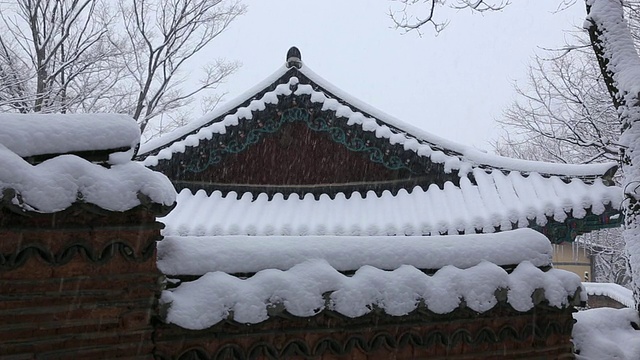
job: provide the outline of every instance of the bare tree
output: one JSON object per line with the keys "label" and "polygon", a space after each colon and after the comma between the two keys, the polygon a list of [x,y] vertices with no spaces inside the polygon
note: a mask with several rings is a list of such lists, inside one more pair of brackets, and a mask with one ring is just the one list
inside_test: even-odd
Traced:
{"label": "bare tree", "polygon": [[89,78],[95,87],[99,81],[95,74],[103,70],[117,51],[106,42],[106,34],[110,26],[109,20],[100,4],[94,0],[57,1],[37,0],[18,0],[13,11],[2,12],[2,29],[3,34],[0,38],[0,108],[11,109],[21,112],[59,112],[74,111],[87,98],[98,96],[102,91],[92,93],[91,88],[81,88],[77,86],[80,77]]}
{"label": "bare tree", "polygon": [[620,126],[615,109],[608,98],[607,90],[594,59],[582,50],[577,50],[546,60],[539,57],[530,65],[526,86],[516,85],[517,100],[505,110],[502,117],[496,120],[502,127],[504,131],[493,147],[501,154],[509,153],[508,147],[512,149],[510,154],[535,160],[569,163],[588,163],[602,161],[617,161],[619,156],[619,148],[617,144]]}
{"label": "bare tree", "polygon": [[205,92],[213,90],[239,67],[238,63],[217,58],[205,66],[197,84],[186,83],[185,67],[193,56],[202,51],[240,15],[247,10],[238,0],[120,0],[116,2],[97,0],[18,0],[14,6],[4,5],[0,17],[0,84],[0,110],[24,112],[88,112],[105,111],[131,114],[139,123],[143,132],[150,120],[162,113],[168,118],[180,117],[171,114],[193,101],[195,95],[203,93],[205,99],[218,98]]}
{"label": "bare tree", "polygon": [[238,68],[238,63],[218,59],[207,65],[197,85],[187,89],[180,72],[188,60],[203,49],[216,37],[229,26],[234,19],[246,11],[246,7],[236,1],[228,2],[220,0],[164,0],[160,4],[147,0],[130,1],[119,0],[119,9],[126,31],[125,39],[132,50],[126,60],[125,66],[134,84],[135,90],[135,97],[126,104],[131,107],[129,112],[139,123],[143,132],[150,120],[159,115],[182,107],[190,102],[194,95],[204,90],[216,88],[224,79]]}
{"label": "bare tree", "polygon": [[[437,20],[436,15],[437,8],[445,5],[448,2],[444,0],[393,0],[399,5],[389,10],[389,15],[394,23],[396,28],[402,29],[407,32],[412,31],[419,31],[425,26],[430,25],[437,34],[444,29],[449,22],[445,20]],[[450,7],[457,9],[469,9],[476,12],[495,11],[500,10],[509,4],[509,0],[457,0],[449,2]]]}

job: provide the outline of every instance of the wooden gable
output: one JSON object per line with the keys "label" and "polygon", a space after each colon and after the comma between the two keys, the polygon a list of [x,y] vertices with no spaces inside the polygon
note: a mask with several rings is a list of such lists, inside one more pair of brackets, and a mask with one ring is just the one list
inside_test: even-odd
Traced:
{"label": "wooden gable", "polygon": [[277,104],[270,104],[262,111],[253,111],[251,120],[243,119],[236,126],[228,127],[224,134],[213,134],[210,139],[201,141],[196,147],[186,147],[184,152],[174,154],[170,160],[161,160],[155,168],[170,177],[178,189],[188,188],[195,192],[201,188],[208,192],[216,190],[273,194],[277,193],[302,195],[309,193],[319,196],[324,193],[332,196],[339,192],[360,192],[389,190],[393,193],[402,188],[427,187],[432,183],[442,187],[447,180],[459,184],[459,177],[455,171],[446,173],[442,164],[433,163],[426,157],[422,157],[398,144],[392,144],[386,139],[377,138],[374,132],[364,131],[360,125],[347,123],[348,119],[337,115],[335,111],[322,109],[322,104],[312,102],[309,95],[282,95]]}

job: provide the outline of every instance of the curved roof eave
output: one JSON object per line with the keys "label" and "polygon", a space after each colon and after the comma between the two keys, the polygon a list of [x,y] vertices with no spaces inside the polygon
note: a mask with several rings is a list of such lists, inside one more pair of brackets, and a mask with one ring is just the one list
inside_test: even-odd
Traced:
{"label": "curved roof eave", "polygon": [[141,145],[137,156],[148,155],[161,149],[172,143],[184,140],[188,135],[197,133],[200,129],[220,120],[224,116],[265,92],[289,72],[298,72],[305,76],[324,93],[344,104],[356,111],[367,115],[381,123],[419,141],[425,142],[434,147],[456,155],[462,162],[469,163],[473,167],[479,167],[509,171],[516,171],[526,173],[535,172],[551,176],[572,177],[603,177],[610,180],[617,169],[617,163],[579,164],[571,164],[553,163],[510,158],[484,152],[475,148],[454,142],[429,133],[419,128],[401,121],[350,95],[335,86],[317,74],[305,64],[300,61],[301,67],[288,67],[284,65],[262,81],[241,95],[232,100],[221,105],[215,110],[188,124],[158,138]]}
{"label": "curved roof eave", "polygon": [[298,70],[322,88],[344,102],[350,104],[353,108],[369,115],[374,118],[419,140],[423,140],[435,146],[461,155],[462,159],[471,162],[476,166],[483,166],[505,170],[525,172],[537,172],[551,175],[568,176],[613,176],[617,168],[618,164],[614,162],[591,164],[567,164],[517,159],[484,152],[475,148],[452,141],[427,132],[419,128],[398,119],[346,93],[323,78],[305,65]]}

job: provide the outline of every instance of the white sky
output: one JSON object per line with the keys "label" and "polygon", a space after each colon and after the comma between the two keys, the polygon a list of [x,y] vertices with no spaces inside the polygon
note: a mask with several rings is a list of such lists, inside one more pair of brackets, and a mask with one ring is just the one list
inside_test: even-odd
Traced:
{"label": "white sky", "polygon": [[571,38],[565,31],[582,24],[585,12],[581,2],[566,11],[554,13],[560,1],[518,0],[499,13],[475,13],[444,8],[440,18],[450,20],[449,26],[437,37],[428,27],[421,38],[416,32],[406,34],[392,28],[392,23],[387,14],[394,2],[383,0],[326,0],[313,2],[296,0],[244,0],[249,7],[248,13],[235,21],[228,30],[217,38],[198,61],[219,57],[238,60],[244,65],[220,88],[228,93],[224,100],[231,100],[269,75],[284,63],[287,50],[294,45],[300,48],[304,63],[321,76],[346,92],[397,118],[441,137],[490,151],[489,141],[496,138],[499,130],[494,121],[514,98],[513,80],[523,80],[529,62],[536,52],[543,54],[542,48],[557,48]]}

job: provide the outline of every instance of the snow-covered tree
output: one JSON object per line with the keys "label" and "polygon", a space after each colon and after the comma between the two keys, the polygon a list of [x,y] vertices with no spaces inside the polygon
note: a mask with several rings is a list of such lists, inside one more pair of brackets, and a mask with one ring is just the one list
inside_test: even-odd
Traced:
{"label": "snow-covered tree", "polygon": [[615,228],[591,232],[580,236],[576,240],[576,245],[580,248],[587,249],[593,258],[594,272],[592,281],[599,282],[615,283],[620,285],[627,286],[631,280],[628,268],[628,258],[624,249],[624,242],[621,235],[622,228]]}
{"label": "snow-covered tree", "polygon": [[105,73],[111,70],[109,66],[113,57],[118,55],[118,51],[106,38],[111,24],[99,2],[91,0],[74,1],[18,0],[13,6],[3,3],[0,13],[2,20],[0,42],[0,109],[22,112],[61,112],[74,111],[85,104],[90,107],[102,94],[110,89],[112,79],[108,79]]}
{"label": "snow-covered tree", "polygon": [[640,60],[627,23],[624,18],[623,3],[619,0],[587,0],[587,18],[585,25],[589,33],[592,45],[608,90],[622,125],[622,134],[619,141],[621,148],[621,158],[625,201],[623,205],[624,221],[623,236],[628,253],[632,277],[632,288],[636,305],[640,311]]}
{"label": "snow-covered tree", "polygon": [[502,155],[512,156],[534,160],[540,160],[565,163],[586,163],[606,161],[617,161],[619,157],[619,148],[617,144],[620,126],[615,108],[612,104],[592,51],[578,48],[561,56],[552,56],[547,59],[536,57],[534,62],[529,67],[527,83],[514,85],[518,97],[503,113],[497,120],[504,130],[500,137],[494,142],[494,149]]}
{"label": "snow-covered tree", "polygon": [[[247,10],[238,0],[121,0],[110,2],[98,0],[18,0],[14,3],[2,2],[0,13],[0,110],[24,112],[114,112],[131,114],[139,123],[141,130],[145,130],[150,120],[162,113],[167,118],[172,118],[194,99],[194,95],[216,89],[219,84],[238,68],[238,63],[217,59],[206,65],[196,84],[188,84],[183,70],[190,59],[205,48],[240,15]],[[204,100],[213,105],[217,102],[216,96],[209,94]]]}

